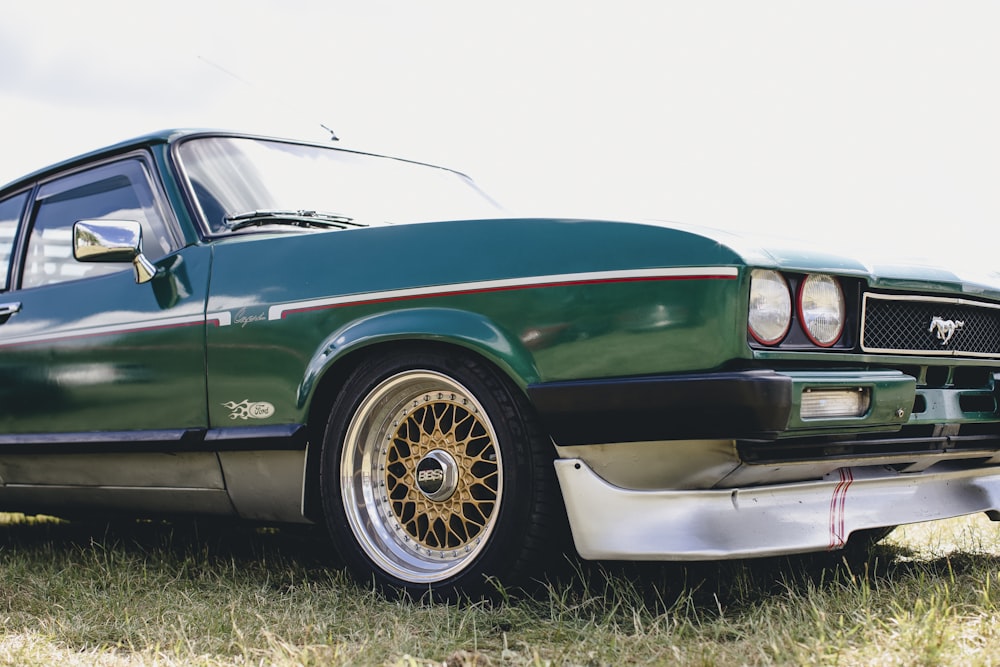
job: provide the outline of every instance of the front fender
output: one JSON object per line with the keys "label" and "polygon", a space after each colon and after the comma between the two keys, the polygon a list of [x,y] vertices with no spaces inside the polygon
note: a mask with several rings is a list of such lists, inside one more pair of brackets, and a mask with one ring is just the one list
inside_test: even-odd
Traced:
{"label": "front fender", "polygon": [[486,358],[507,373],[522,389],[540,378],[532,355],[518,339],[482,315],[457,309],[441,308],[415,308],[376,314],[352,321],[327,336],[312,355],[299,390],[298,405],[302,409],[309,403],[319,380],[331,368],[354,352],[382,343],[409,340],[451,343],[474,351]]}

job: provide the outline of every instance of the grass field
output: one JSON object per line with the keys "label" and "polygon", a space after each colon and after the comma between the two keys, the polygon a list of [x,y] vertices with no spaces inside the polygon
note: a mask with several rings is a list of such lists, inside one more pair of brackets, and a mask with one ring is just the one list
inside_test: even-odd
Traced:
{"label": "grass field", "polygon": [[500,594],[499,601],[458,605],[389,601],[347,581],[342,572],[328,563],[322,541],[303,533],[214,525],[145,523],[81,525],[0,514],[0,664],[21,665],[494,665],[1000,665],[1000,530],[981,516],[899,529],[867,556],[849,560],[830,555],[724,563],[627,566],[571,564],[571,580],[549,584],[528,598]]}

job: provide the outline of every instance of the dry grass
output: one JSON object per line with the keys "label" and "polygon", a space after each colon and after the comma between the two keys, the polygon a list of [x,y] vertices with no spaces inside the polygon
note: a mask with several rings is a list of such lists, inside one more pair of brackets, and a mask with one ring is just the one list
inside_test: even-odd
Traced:
{"label": "dry grass", "polygon": [[500,596],[500,601],[457,605],[388,601],[350,582],[328,562],[322,541],[308,534],[237,527],[150,523],[82,526],[0,514],[0,664],[23,665],[476,665],[942,665],[990,665],[1000,663],[1000,532],[982,516],[899,529],[867,557],[846,561],[830,555],[727,563],[619,566],[576,563],[573,578],[549,585],[530,597]]}

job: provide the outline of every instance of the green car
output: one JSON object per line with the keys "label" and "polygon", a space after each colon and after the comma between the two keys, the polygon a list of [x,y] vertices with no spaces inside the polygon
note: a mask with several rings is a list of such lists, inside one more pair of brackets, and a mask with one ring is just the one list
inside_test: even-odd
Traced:
{"label": "green car", "polygon": [[896,525],[980,512],[1000,518],[1000,290],[925,267],[871,265],[829,253],[758,244],[750,237],[670,224],[595,220],[510,218],[465,176],[443,168],[320,145],[207,131],[168,131],[128,141],[37,172],[0,188],[0,244],[3,268],[0,321],[0,510],[74,517],[121,513],[138,516],[214,515],[272,524],[315,524],[326,528],[337,554],[357,578],[393,592],[479,595],[536,578],[567,548],[589,560],[686,560],[739,558],[843,548],[850,539],[873,539]]}

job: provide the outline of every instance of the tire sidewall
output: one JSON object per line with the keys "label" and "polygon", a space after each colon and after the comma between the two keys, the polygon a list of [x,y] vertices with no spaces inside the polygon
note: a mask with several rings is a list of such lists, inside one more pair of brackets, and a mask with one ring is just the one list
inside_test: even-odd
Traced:
{"label": "tire sidewall", "polygon": [[[521,559],[512,556],[523,542],[539,490],[535,488],[534,458],[531,454],[531,430],[517,407],[518,399],[508,381],[493,369],[462,354],[444,354],[423,351],[396,354],[365,360],[350,374],[331,411],[325,433],[321,462],[320,487],[326,524],[337,554],[356,578],[362,581],[372,581],[385,592],[420,596],[432,590],[436,596],[449,598],[459,594],[474,596],[487,594],[497,586],[515,582]],[[493,426],[500,454],[503,483],[494,527],[481,551],[454,575],[433,583],[404,581],[384,571],[365,553],[353,531],[344,508],[341,490],[341,459],[349,424],[366,397],[384,380],[400,373],[419,370],[441,373],[463,385],[481,404]]]}

